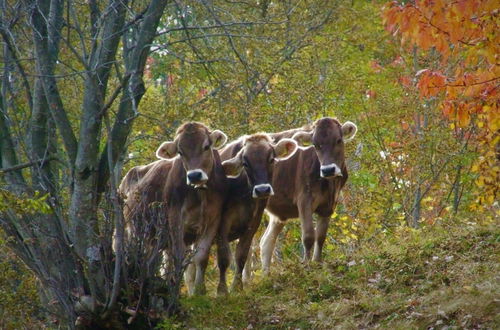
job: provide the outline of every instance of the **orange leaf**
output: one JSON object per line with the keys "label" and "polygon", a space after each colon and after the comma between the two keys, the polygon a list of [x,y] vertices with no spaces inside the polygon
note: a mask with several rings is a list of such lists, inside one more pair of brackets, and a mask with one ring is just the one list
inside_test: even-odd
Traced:
{"label": "orange leaf", "polygon": [[458,124],[461,127],[465,127],[469,125],[470,121],[470,115],[466,108],[460,106],[457,112]]}

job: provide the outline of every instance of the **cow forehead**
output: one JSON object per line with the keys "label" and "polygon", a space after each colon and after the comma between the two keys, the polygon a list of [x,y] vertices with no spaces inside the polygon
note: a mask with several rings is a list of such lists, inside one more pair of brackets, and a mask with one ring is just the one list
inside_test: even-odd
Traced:
{"label": "cow forehead", "polygon": [[267,159],[267,158],[272,151],[272,148],[269,142],[265,141],[261,141],[257,142],[246,142],[243,151],[243,156],[247,158],[251,161],[252,160]]}
{"label": "cow forehead", "polygon": [[196,146],[201,145],[203,145],[209,138],[208,132],[204,130],[200,129],[199,130],[187,131],[182,132],[178,137],[178,142],[179,146],[182,146],[191,149]]}
{"label": "cow forehead", "polygon": [[178,128],[176,132],[176,136],[178,136],[184,133],[193,133],[198,131],[202,131],[207,132],[208,135],[209,130],[204,124],[197,122],[188,122],[183,124]]}
{"label": "cow forehead", "polygon": [[342,136],[342,132],[340,123],[336,119],[330,118],[322,118],[315,123],[314,128],[313,140],[316,141],[330,140],[339,138]]}

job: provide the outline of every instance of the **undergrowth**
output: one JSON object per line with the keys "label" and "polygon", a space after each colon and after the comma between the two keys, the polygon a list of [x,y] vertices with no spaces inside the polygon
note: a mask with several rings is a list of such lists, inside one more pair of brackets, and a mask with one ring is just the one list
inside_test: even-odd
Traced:
{"label": "undergrowth", "polygon": [[326,256],[324,263],[305,266],[296,261],[288,260],[280,264],[273,264],[271,276],[266,278],[257,273],[252,284],[241,294],[231,294],[226,297],[185,297],[182,301],[184,315],[173,320],[166,320],[158,327],[165,329],[179,328],[212,329],[332,329],[382,328],[401,329],[500,328],[500,286],[499,255],[500,229],[495,225],[482,226],[466,221],[449,225],[442,225],[416,230],[402,226],[393,232],[363,243],[352,251],[343,253],[339,250]]}

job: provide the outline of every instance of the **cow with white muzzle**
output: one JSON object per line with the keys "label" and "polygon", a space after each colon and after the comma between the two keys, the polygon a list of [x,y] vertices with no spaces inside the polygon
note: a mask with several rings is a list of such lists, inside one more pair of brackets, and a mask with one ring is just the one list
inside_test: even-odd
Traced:
{"label": "cow with white muzzle", "polygon": [[272,184],[273,172],[275,163],[285,162],[293,156],[297,149],[297,143],[291,139],[284,139],[275,144],[266,132],[243,137],[225,147],[221,154],[221,158],[225,159],[222,164],[225,172],[229,179],[229,190],[227,199],[224,205],[221,223],[217,237],[217,255],[220,274],[218,293],[223,294],[227,293],[226,278],[226,271],[230,261],[229,242],[238,239],[235,255],[236,269],[232,285],[233,290],[242,290],[242,273],[246,262],[253,237],[259,226],[269,197],[273,196],[274,192]]}
{"label": "cow with white muzzle", "polygon": [[[205,293],[204,275],[208,261],[210,248],[219,227],[222,209],[228,189],[228,184],[217,149],[221,148],[227,140],[225,134],[218,130],[211,131],[202,123],[190,122],[182,125],[177,131],[174,141],[164,142],[159,148],[156,155],[160,158],[172,160],[172,165],[163,189],[163,200],[166,204],[167,217],[174,235],[181,235],[183,244],[187,245],[194,244],[195,253],[190,268],[194,270],[194,276],[193,287],[189,288],[190,293],[201,294]],[[171,226],[174,221],[176,226]]]}
{"label": "cow with white muzzle", "polygon": [[[318,120],[311,126],[272,134],[275,142],[283,138],[292,137],[301,147],[290,161],[275,164],[273,182],[274,196],[270,197],[267,208],[270,214],[270,222],[260,242],[262,266],[265,273],[269,272],[271,259],[278,235],[283,228],[286,220],[290,218],[300,218],[304,251],[303,262],[311,260],[311,252],[314,244],[314,253],[312,257],[314,261],[321,261],[323,248],[330,218],[336,206],[340,192],[348,178],[347,168],[345,162],[344,143],[352,140],[356,133],[357,129],[356,125],[349,121],[341,124],[337,119],[326,117]],[[318,220],[315,228],[313,221],[313,214],[318,214]]]}

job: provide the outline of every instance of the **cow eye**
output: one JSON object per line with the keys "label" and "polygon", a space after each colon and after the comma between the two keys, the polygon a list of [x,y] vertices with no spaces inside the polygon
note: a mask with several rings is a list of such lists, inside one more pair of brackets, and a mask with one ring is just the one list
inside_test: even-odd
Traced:
{"label": "cow eye", "polygon": [[321,145],[317,144],[315,144],[314,147],[318,150],[322,149],[321,148]]}
{"label": "cow eye", "polygon": [[243,162],[242,162],[244,167],[247,168],[249,168],[249,164],[246,158],[247,157],[243,157]]}
{"label": "cow eye", "polygon": [[343,141],[342,140],[340,137],[337,141],[337,144],[339,144]]}
{"label": "cow eye", "polygon": [[205,151],[209,150],[210,146],[211,145],[207,145],[202,149]]}

